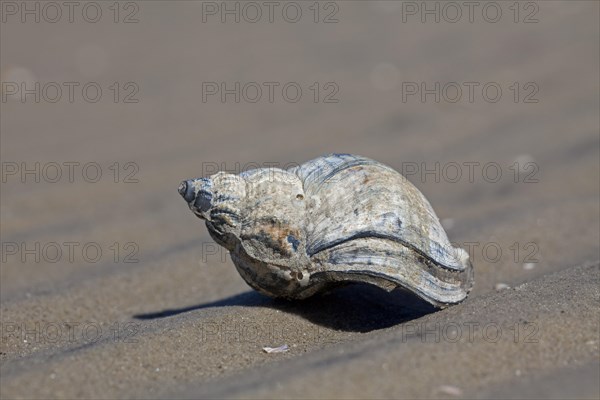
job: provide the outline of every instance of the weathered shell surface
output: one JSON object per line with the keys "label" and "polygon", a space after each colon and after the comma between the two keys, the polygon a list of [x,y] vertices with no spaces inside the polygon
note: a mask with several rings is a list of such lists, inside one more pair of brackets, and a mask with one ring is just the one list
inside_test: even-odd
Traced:
{"label": "weathered shell surface", "polygon": [[347,154],[335,154],[318,158],[286,171],[279,169],[257,169],[237,175],[218,173],[211,177],[185,181],[179,188],[195,215],[205,219],[211,236],[220,244],[230,250],[232,259],[242,277],[255,289],[274,297],[305,298],[323,289],[347,282],[366,282],[391,290],[399,286],[408,289],[429,302],[440,307],[464,300],[473,284],[473,271],[466,252],[451,245],[431,206],[419,190],[393,169],[368,158]]}

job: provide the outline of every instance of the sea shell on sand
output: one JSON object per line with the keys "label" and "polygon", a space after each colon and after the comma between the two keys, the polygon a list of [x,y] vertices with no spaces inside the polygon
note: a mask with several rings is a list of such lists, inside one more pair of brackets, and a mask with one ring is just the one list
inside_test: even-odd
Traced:
{"label": "sea shell on sand", "polygon": [[466,298],[473,284],[473,269],[466,251],[452,246],[433,209],[421,192],[400,174],[391,168],[371,159],[349,154],[332,154],[320,157],[288,170],[270,168],[250,170],[237,175],[219,172],[210,177],[186,180],[180,184],[179,191],[195,215],[204,220],[212,238],[230,251],[232,260],[243,279],[253,288],[272,297],[301,299],[342,284],[353,282],[366,282],[388,290],[400,287],[409,290],[435,306],[441,307],[460,302]]}

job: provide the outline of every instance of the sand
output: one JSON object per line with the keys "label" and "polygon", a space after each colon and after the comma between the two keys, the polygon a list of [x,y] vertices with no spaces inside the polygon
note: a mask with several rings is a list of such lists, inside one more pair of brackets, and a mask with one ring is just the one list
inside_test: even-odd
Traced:
{"label": "sand", "polygon": [[[0,103],[2,178],[0,197],[2,260],[0,267],[0,397],[5,398],[490,398],[599,398],[600,325],[599,252],[600,233],[599,4],[591,1],[538,2],[537,23],[521,22],[533,10],[523,8],[515,24],[509,2],[495,2],[505,11],[498,23],[474,20],[422,22],[394,3],[337,2],[337,23],[315,23],[307,2],[300,22],[222,22],[212,15],[203,23],[202,2],[136,2],[138,23],[121,23],[132,9],[123,9],[116,24],[106,2],[99,23],[84,21],[35,22],[10,15],[0,25],[0,71],[3,83],[32,79],[49,88],[39,98],[10,95]],[[219,169],[242,170],[261,165],[290,166],[332,151],[362,154],[401,170],[429,199],[454,243],[471,249],[477,283],[466,302],[439,312],[402,291],[388,293],[366,285],[351,286],[296,303],[270,299],[251,290],[238,275],[227,254],[214,245],[201,221],[194,217],[176,191],[179,181]],[[202,82],[298,84],[304,93],[296,104],[278,94],[273,101],[203,97]],[[403,87],[424,82],[428,88],[455,82],[495,83],[504,93],[495,104],[476,91],[474,100],[447,101],[449,95],[403,98]],[[73,103],[65,96],[51,103],[50,82],[100,85],[103,95],[95,104],[75,90]],[[290,346],[286,353],[265,354],[263,347]],[[124,103],[124,96],[137,87],[136,103]],[[62,167],[62,177],[54,180],[55,163]],[[335,103],[323,102],[338,87]],[[103,174],[94,183],[93,171],[98,165]],[[318,101],[314,102],[314,81],[319,83]],[[36,169],[40,172],[21,176],[22,169]],[[333,10],[321,8],[320,21]],[[66,163],[75,169],[71,182]]]}

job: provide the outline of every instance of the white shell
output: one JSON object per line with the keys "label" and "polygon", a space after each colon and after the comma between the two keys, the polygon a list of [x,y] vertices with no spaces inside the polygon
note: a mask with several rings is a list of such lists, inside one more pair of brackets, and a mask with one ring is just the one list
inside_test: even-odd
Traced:
{"label": "white shell", "polygon": [[368,158],[347,154],[334,154],[315,159],[287,171],[279,169],[259,169],[245,172],[237,176],[223,173],[182,183],[180,191],[196,215],[207,220],[207,226],[214,240],[230,250],[232,259],[241,275],[250,286],[270,296],[292,298],[305,298],[321,290],[346,282],[366,282],[391,290],[399,286],[410,290],[433,305],[440,307],[464,300],[473,284],[473,269],[465,250],[452,247],[433,209],[420,191],[395,170]]}

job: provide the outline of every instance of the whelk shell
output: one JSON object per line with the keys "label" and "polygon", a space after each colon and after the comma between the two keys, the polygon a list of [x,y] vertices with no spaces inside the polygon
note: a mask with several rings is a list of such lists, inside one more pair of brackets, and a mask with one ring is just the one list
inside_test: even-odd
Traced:
{"label": "whelk shell", "polygon": [[231,257],[239,273],[251,287],[269,296],[296,299],[306,298],[320,291],[350,282],[366,282],[388,290],[400,287],[407,289],[437,307],[443,307],[460,302],[466,298],[473,284],[473,268],[465,250],[452,246],[430,204],[419,190],[395,170],[371,159],[351,154],[333,154],[320,157],[288,170],[274,168],[250,170],[237,175],[219,172],[208,178],[199,178],[183,181],[178,189],[195,215],[204,220],[212,238],[230,251]]}

